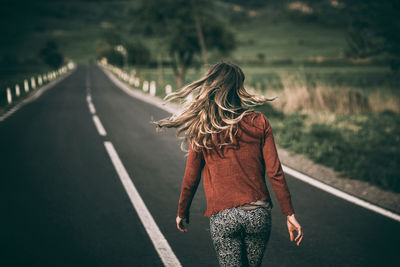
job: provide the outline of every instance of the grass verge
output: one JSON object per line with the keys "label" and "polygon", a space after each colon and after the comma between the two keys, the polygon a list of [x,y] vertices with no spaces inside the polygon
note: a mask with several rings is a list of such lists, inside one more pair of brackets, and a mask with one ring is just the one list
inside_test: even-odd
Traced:
{"label": "grass verge", "polygon": [[396,114],[389,111],[378,113],[367,113],[347,115],[335,115],[333,120],[329,123],[313,122],[311,116],[297,112],[287,115],[274,109],[267,104],[255,109],[264,113],[270,120],[274,133],[276,143],[282,147],[304,155],[316,162],[332,168],[347,177],[365,181],[384,189],[399,193],[400,189],[400,117]]}

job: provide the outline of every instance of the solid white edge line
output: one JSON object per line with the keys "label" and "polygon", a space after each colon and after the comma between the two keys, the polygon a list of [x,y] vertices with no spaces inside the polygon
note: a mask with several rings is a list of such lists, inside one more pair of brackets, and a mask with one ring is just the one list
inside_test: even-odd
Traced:
{"label": "solid white edge line", "polygon": [[6,119],[26,104],[30,102],[32,102],[39,98],[44,92],[53,87],[60,82],[73,73],[77,68],[75,68],[68,73],[61,77],[60,77],[56,80],[54,80],[40,88],[41,89],[30,89],[33,90],[37,90],[33,92],[32,92],[30,96],[23,100],[6,112],[0,116],[0,122],[4,121]]}
{"label": "solid white edge line", "polygon": [[352,203],[370,210],[397,221],[400,222],[400,215],[387,210],[368,202],[363,200],[344,192],[337,189],[333,187],[316,180],[313,178],[297,171],[289,167],[282,165],[284,172],[300,180],[320,189]]}
{"label": "solid white edge line", "polygon": [[97,115],[93,115],[93,120],[98,132],[101,136],[106,136],[106,132],[98,116]]}
{"label": "solid white edge line", "polygon": [[[333,187],[318,181],[316,179],[301,173],[289,167],[282,164],[283,170],[295,178],[336,196],[357,205],[375,212],[384,216],[400,222],[400,215],[398,214],[378,206],[351,195]],[[137,98],[151,104],[156,106],[172,114],[178,111],[170,106],[166,106],[161,104],[161,100],[157,101],[152,97],[134,89],[131,89],[130,87],[119,80],[110,72],[104,68],[100,64],[99,67],[113,83],[122,90],[132,97]]]}
{"label": "solid white edge line", "polygon": [[160,230],[137,190],[119,157],[112,143],[107,140],[104,144],[109,156],[126,191],[128,195],[130,200],[134,207],[142,223],[154,246],[164,265],[165,266],[172,267],[181,266],[181,264],[163,235]]}

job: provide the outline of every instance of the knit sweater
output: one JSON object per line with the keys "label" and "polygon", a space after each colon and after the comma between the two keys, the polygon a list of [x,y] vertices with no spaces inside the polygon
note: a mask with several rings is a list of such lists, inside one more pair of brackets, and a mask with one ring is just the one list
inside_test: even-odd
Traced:
{"label": "knit sweater", "polygon": [[[254,110],[244,116],[238,124],[238,132],[233,144],[219,149],[208,150],[204,149],[197,151],[192,147],[192,139],[190,141],[186,163],[186,167],[181,188],[177,215],[182,218],[188,218],[190,207],[201,177],[203,177],[203,185],[207,202],[207,206],[204,216],[209,217],[213,214],[231,207],[235,207],[261,199],[269,202],[272,209],[273,205],[266,183],[265,176],[266,171],[281,208],[282,215],[290,215],[294,213],[291,197],[276,149],[272,129],[267,118],[263,113]],[[213,135],[212,139],[214,144],[218,144],[223,140]]]}

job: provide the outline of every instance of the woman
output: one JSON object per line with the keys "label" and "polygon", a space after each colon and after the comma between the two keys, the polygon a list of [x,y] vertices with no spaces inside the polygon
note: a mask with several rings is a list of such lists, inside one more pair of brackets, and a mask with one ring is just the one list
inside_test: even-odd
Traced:
{"label": "woman", "polygon": [[[211,236],[220,266],[260,266],[271,233],[271,210],[273,206],[265,181],[266,170],[281,208],[282,214],[287,216],[287,223],[290,239],[299,245],[303,237],[302,229],[295,217],[290,194],[278,156],[271,127],[265,115],[250,108],[274,100],[259,97],[246,92],[243,84],[245,77],[241,69],[235,64],[222,62],[212,66],[202,78],[165,97],[171,99],[186,99],[189,94],[196,96],[187,103],[180,114],[155,122],[157,131],[163,127],[174,127],[179,128],[176,135],[178,139],[184,139],[180,148],[188,153],[185,173],[182,184],[176,221],[177,227],[182,232],[188,231],[183,222],[189,223],[189,210],[202,174],[207,203],[207,208],[204,215],[210,219],[210,228]],[[184,143],[189,143],[188,152],[184,148]],[[181,132],[185,133],[185,137],[178,137]],[[294,239],[294,231],[298,233]]]}

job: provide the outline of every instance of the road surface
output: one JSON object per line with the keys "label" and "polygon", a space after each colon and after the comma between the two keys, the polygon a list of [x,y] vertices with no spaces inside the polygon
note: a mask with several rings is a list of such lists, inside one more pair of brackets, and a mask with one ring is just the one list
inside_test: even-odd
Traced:
{"label": "road surface", "polygon": [[[201,182],[192,204],[190,222],[187,234],[176,230],[175,220],[180,189],[185,167],[184,153],[179,148],[180,141],[176,139],[173,128],[157,134],[150,120],[165,118],[170,115],[165,111],[129,96],[111,82],[97,65],[79,65],[75,71],[36,100],[24,106],[0,124],[0,159],[1,231],[0,266],[164,266],[127,194],[104,146],[104,142],[111,142],[131,179],[173,252],[183,266],[218,266],[209,233],[209,220],[203,216],[207,205]],[[269,182],[268,186],[275,204],[272,214],[272,234],[263,261],[263,266],[395,266],[399,250],[400,223],[338,198],[286,175],[298,221],[303,225],[304,239],[299,247],[290,241],[286,226],[286,219],[282,214]],[[94,123],[87,101],[88,86],[96,113],[106,132],[105,136],[100,135]]]}

